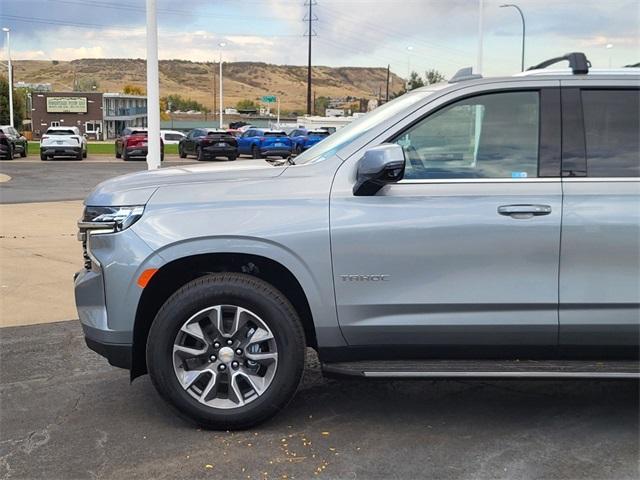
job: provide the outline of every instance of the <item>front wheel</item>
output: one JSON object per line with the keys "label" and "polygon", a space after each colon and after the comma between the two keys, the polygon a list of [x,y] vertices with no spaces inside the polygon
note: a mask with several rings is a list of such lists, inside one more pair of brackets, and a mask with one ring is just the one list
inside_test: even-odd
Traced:
{"label": "front wheel", "polygon": [[180,144],[178,148],[179,158],[183,159],[187,157],[186,153],[184,151],[182,146]]}
{"label": "front wheel", "polygon": [[203,161],[205,160],[204,153],[201,147],[198,146],[196,150],[196,155],[197,161]]}
{"label": "front wheel", "polygon": [[290,401],[295,393],[303,372],[305,352],[305,341],[303,329],[297,314],[285,296],[271,285],[250,275],[233,273],[217,273],[194,280],[182,287],[167,300],[158,313],[152,325],[147,342],[147,364],[152,382],[160,394],[181,416],[206,428],[223,429],[237,429],[248,428],[273,416]]}
{"label": "front wheel", "polygon": [[229,161],[235,161],[237,159],[237,155],[231,155],[227,157]]}

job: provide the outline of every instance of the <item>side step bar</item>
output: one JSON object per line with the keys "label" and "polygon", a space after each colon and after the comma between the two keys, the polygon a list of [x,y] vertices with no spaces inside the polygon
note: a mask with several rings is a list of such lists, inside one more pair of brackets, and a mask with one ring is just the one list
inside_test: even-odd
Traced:
{"label": "side step bar", "polygon": [[520,378],[615,379],[640,379],[640,363],[636,360],[586,361],[574,360],[454,360],[364,361],[323,363],[322,367],[324,372],[332,375],[383,378]]}

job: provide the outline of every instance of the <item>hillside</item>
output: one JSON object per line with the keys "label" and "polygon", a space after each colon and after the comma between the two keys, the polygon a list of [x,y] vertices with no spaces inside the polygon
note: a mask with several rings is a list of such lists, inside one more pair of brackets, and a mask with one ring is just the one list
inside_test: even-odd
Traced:
{"label": "hillside", "polygon": [[[70,91],[74,79],[96,79],[99,83],[99,90],[105,92],[119,92],[126,83],[146,88],[145,61],[140,59],[81,59],[68,62],[19,60],[14,61],[15,82],[51,83],[55,91]],[[306,66],[276,65],[252,62],[224,63],[223,81],[224,85],[225,107],[234,107],[239,100],[246,99],[256,100],[264,94],[280,95],[283,110],[302,112],[306,107]],[[319,66],[313,68],[313,83],[316,96],[371,98],[377,97],[380,88],[384,94],[386,68],[341,67],[337,68]],[[160,61],[160,95],[176,94],[196,100],[211,108],[213,107],[213,78],[214,64],[177,60]],[[390,92],[400,91],[405,81],[393,73]]]}

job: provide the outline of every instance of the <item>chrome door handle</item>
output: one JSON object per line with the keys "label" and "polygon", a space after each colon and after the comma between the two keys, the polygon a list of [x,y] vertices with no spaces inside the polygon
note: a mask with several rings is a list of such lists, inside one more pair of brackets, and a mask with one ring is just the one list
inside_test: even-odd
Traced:
{"label": "chrome door handle", "polygon": [[510,216],[514,218],[530,218],[533,216],[541,216],[550,214],[552,210],[551,206],[547,205],[542,205],[524,204],[522,205],[507,205],[499,206],[497,210],[500,215]]}

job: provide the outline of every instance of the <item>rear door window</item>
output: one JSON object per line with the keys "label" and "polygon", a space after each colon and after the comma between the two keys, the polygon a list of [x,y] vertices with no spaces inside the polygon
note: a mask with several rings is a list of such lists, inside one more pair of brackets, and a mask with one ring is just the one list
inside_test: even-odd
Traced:
{"label": "rear door window", "polygon": [[587,166],[587,176],[592,177],[640,177],[640,90],[636,89],[626,90],[585,90],[581,92],[583,108]]}

